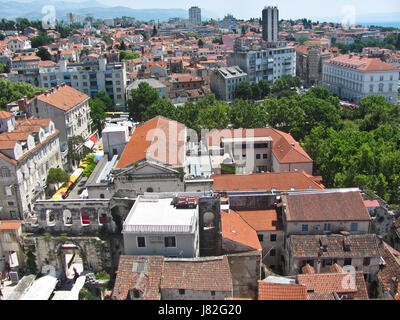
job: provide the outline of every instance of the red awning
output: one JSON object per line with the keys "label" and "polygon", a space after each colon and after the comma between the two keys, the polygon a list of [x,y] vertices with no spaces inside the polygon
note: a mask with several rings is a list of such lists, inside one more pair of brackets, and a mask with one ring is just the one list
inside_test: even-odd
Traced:
{"label": "red awning", "polygon": [[92,136],[88,139],[94,142],[95,144],[98,140],[98,138],[94,136]]}

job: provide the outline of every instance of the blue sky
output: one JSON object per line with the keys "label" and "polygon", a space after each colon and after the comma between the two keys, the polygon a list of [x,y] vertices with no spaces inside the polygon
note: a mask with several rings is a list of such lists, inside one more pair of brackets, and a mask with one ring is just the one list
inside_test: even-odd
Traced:
{"label": "blue sky", "polygon": [[[262,8],[266,5],[275,5],[279,8],[281,18],[296,18],[307,17],[312,18],[339,17],[343,17],[342,9],[346,6],[353,6],[356,14],[356,20],[358,15],[400,12],[400,0],[293,0],[275,0],[271,1],[265,0],[198,0],[149,0],[145,1],[141,0],[113,0],[111,5],[122,5],[136,9],[153,8],[182,8],[187,9],[191,6],[197,6],[212,12],[223,18],[226,13],[230,13],[239,18],[260,17]],[[107,5],[111,4],[109,0],[97,0],[100,2]]]}

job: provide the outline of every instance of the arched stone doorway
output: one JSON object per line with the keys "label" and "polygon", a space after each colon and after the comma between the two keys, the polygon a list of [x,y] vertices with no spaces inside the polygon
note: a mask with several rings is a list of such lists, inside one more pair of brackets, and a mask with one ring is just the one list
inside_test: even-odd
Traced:
{"label": "arched stone doorway", "polygon": [[79,244],[75,243],[71,241],[67,241],[64,243],[59,245],[57,251],[57,255],[58,267],[67,278],[70,279],[74,278],[75,270],[79,274],[88,269],[87,259],[84,251]]}

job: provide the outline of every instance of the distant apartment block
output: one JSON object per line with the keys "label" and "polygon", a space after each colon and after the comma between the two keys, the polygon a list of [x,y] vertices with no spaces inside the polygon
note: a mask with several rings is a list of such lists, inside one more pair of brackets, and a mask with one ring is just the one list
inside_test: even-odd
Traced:
{"label": "distant apartment block", "polygon": [[266,41],[271,42],[278,41],[279,21],[279,11],[277,7],[273,7],[269,6],[270,7],[265,7],[262,12],[262,23],[263,39]]}
{"label": "distant apartment block", "polygon": [[295,48],[289,46],[284,42],[273,45],[247,45],[245,41],[240,44],[241,39],[237,39],[234,52],[229,53],[227,60],[228,66],[239,66],[246,74],[247,72],[249,82],[254,83],[264,80],[273,83],[278,79],[285,75],[296,76],[296,55]]}
{"label": "distant apartment block", "polygon": [[67,64],[67,60],[61,60],[57,66],[40,68],[40,74],[39,81],[40,87],[49,89],[61,84],[65,83],[73,88],[78,90],[92,98],[98,91],[105,91],[113,101],[116,110],[125,110],[125,94],[127,79],[125,67],[125,63],[119,63],[107,64],[106,58],[100,58],[100,59],[77,64]]}
{"label": "distant apartment block", "polygon": [[189,21],[194,25],[201,25],[201,9],[197,7],[194,6],[189,9]]}
{"label": "distant apartment block", "polygon": [[384,96],[387,100],[393,103],[397,103],[398,97],[398,89],[399,69],[376,58],[372,58],[349,55],[340,55],[323,62],[323,86],[340,97],[357,103],[358,101],[367,96],[374,95]]}
{"label": "distant apartment block", "polygon": [[247,80],[247,74],[237,66],[232,67],[220,68],[216,70],[211,74],[210,85],[212,91],[217,99],[222,100],[230,101],[234,100],[234,94],[237,86],[242,82]]}

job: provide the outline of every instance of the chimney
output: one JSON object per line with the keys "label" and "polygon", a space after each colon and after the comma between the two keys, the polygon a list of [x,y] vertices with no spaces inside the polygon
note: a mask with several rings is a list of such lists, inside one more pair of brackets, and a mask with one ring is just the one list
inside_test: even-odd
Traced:
{"label": "chimney", "polygon": [[24,111],[25,113],[26,109],[26,100],[23,98],[27,98],[25,97],[18,100],[19,111]]}

